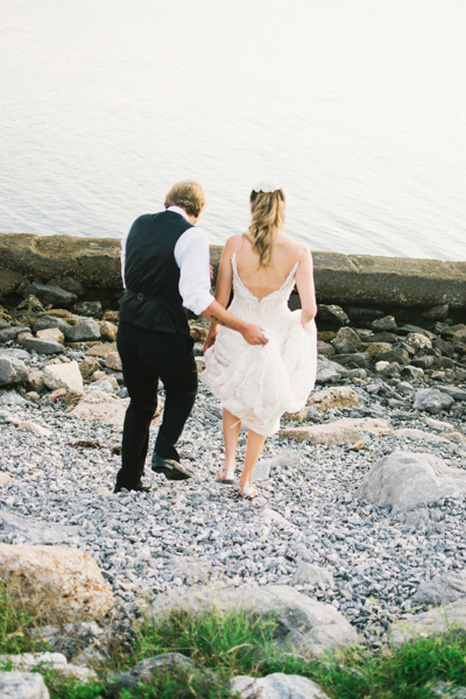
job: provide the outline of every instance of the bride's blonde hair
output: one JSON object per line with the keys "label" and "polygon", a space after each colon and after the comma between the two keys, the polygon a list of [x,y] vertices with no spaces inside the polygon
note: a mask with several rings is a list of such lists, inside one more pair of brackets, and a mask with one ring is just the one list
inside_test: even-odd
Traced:
{"label": "bride's blonde hair", "polygon": [[285,195],[282,189],[277,189],[271,192],[251,191],[250,199],[252,214],[252,220],[249,227],[249,231],[253,239],[253,247],[255,251],[259,256],[259,262],[260,266],[268,266],[271,261],[273,238],[274,231],[283,229],[285,217],[285,210],[286,206]]}

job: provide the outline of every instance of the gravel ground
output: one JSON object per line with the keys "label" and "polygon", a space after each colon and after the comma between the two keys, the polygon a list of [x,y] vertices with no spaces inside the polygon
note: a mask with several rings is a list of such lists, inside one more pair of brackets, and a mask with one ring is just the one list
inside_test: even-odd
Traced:
{"label": "gravel ground", "polygon": [[[172,484],[156,473],[145,474],[152,487],[151,493],[112,493],[119,457],[111,451],[120,444],[121,434],[117,427],[66,416],[64,405],[43,399],[37,403],[25,402],[20,405],[0,405],[0,476],[6,471],[12,479],[0,487],[0,511],[36,522],[37,540],[77,546],[95,557],[112,589],[124,614],[133,615],[142,597],[197,582],[225,584],[293,584],[299,590],[336,607],[371,642],[377,644],[389,623],[402,615],[426,609],[411,600],[420,582],[441,573],[466,571],[466,541],[464,537],[465,499],[450,499],[404,515],[391,515],[390,510],[359,501],[356,490],[374,462],[398,449],[431,453],[444,459],[449,466],[466,469],[466,445],[456,441],[428,442],[417,439],[401,439],[390,434],[366,437],[362,448],[312,446],[275,437],[269,439],[257,470],[259,476],[269,471],[269,477],[257,483],[261,496],[250,503],[238,497],[238,485],[222,486],[212,480],[222,461],[221,409],[206,387],[201,384],[196,406],[179,443],[184,464],[195,474],[191,480]],[[360,385],[361,409],[329,410],[321,419],[326,422],[342,417],[383,416],[393,428],[408,427],[436,433],[442,428],[426,427],[425,415],[413,409],[410,399],[389,405],[390,390],[370,394]],[[30,531],[0,525],[0,540],[9,543],[30,543]],[[456,404],[450,414],[435,416],[464,432],[465,402]],[[51,431],[42,436],[7,422],[10,417],[35,423]],[[82,440],[95,442],[94,448],[73,444]],[[240,434],[240,455],[244,453],[245,436]],[[320,576],[310,564],[321,567]]]}

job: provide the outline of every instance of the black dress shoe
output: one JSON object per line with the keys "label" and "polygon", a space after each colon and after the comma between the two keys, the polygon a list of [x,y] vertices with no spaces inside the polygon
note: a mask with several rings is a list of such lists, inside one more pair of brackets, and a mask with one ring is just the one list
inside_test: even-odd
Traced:
{"label": "black dress shoe", "polygon": [[140,480],[138,483],[132,486],[128,485],[116,484],[114,489],[114,493],[120,492],[124,489],[128,491],[145,492],[150,492],[150,485],[144,485]]}
{"label": "black dress shoe", "polygon": [[163,473],[168,480],[182,480],[191,478],[192,474],[188,471],[177,461],[172,459],[164,458],[158,455],[154,455],[152,461],[152,465],[151,467],[154,472]]}

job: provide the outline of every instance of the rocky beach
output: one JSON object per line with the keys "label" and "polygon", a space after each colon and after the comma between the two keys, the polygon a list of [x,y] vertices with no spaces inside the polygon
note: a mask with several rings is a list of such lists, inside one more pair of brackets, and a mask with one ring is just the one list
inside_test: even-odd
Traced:
{"label": "rocky beach", "polygon": [[[193,606],[208,598],[224,608],[279,609],[286,620],[290,645],[305,652],[320,653],[326,647],[362,641],[377,649],[390,638],[398,642],[413,633],[445,629],[445,618],[466,628],[466,545],[465,536],[466,466],[466,327],[462,310],[444,303],[418,311],[416,323],[371,307],[319,304],[319,359],[317,383],[305,409],[282,419],[282,430],[268,441],[255,473],[260,497],[248,503],[238,497],[238,484],[223,487],[212,480],[222,461],[221,408],[201,381],[195,407],[180,441],[181,461],[193,472],[193,479],[177,484],[147,470],[148,493],[112,492],[119,461],[122,421],[128,401],[115,344],[117,311],[103,307],[99,300],[79,300],[78,285],[33,283],[23,289],[22,299],[0,309],[0,557],[3,580],[24,579],[52,612],[44,615],[44,624],[60,621],[96,624],[84,647],[67,652],[57,640],[50,645],[80,667],[90,666],[99,646],[99,628],[118,623],[122,634],[142,608],[165,609],[184,601]],[[205,326],[194,319],[191,323],[200,374],[203,367],[202,348]],[[90,570],[85,581],[75,571]],[[163,389],[161,385],[159,410],[163,410]],[[246,436],[240,435],[240,453]]]}

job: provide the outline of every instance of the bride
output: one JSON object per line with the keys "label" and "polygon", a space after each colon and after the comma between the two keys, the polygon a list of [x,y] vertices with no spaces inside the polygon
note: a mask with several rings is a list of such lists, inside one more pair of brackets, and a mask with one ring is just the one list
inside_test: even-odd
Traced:
{"label": "bride", "polygon": [[[249,346],[240,334],[211,322],[204,347],[206,368],[202,379],[222,402],[225,460],[215,480],[226,485],[234,483],[237,442],[242,423],[248,428],[246,454],[240,481],[240,495],[252,499],[258,495],[252,483],[253,472],[266,438],[279,430],[280,416],[285,412],[295,412],[304,406],[315,382],[317,358],[315,316],[317,311],[311,254],[307,248],[284,234],[285,193],[271,181],[263,181],[250,194],[252,219],[247,233],[229,238],[224,248],[218,271],[216,298],[226,308],[233,285],[233,299],[228,309],[240,318],[260,325],[268,341],[265,345]],[[296,283],[302,308],[292,312],[288,307],[288,299]]]}

